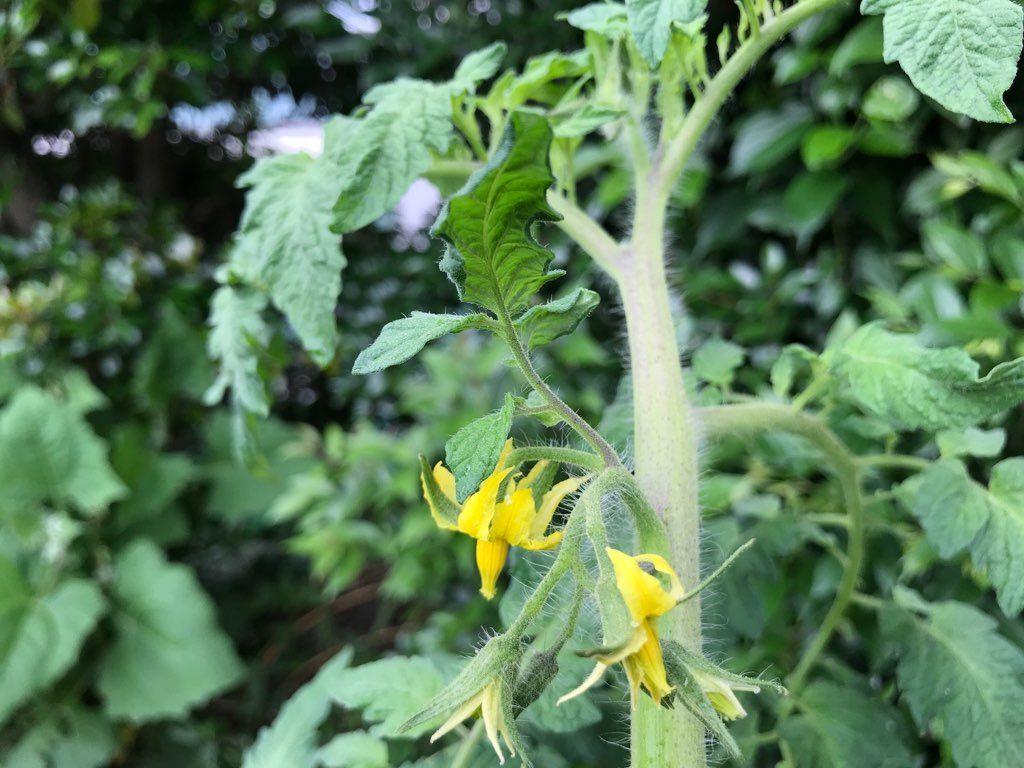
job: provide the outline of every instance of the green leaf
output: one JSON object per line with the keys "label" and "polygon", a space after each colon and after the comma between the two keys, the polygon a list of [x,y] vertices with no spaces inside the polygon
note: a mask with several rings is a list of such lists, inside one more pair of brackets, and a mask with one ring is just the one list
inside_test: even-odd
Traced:
{"label": "green leaf", "polygon": [[364,731],[355,731],[337,735],[327,744],[319,750],[316,757],[319,763],[327,768],[389,768],[387,743]]}
{"label": "green leaf", "polygon": [[149,541],[139,540],[126,548],[114,559],[114,583],[119,609],[114,615],[115,639],[102,661],[98,685],[108,716],[140,722],[169,717],[179,717],[237,682],[243,674],[243,669],[227,637],[217,625],[213,604],[189,569],[184,566],[168,563],[161,551]]}
{"label": "green leaf", "polygon": [[245,239],[242,254],[252,256],[249,262],[235,265],[250,283],[265,288],[274,304],[287,318],[305,347],[318,364],[325,366],[334,355],[336,340],[334,310],[341,287],[341,272],[347,263],[340,247],[340,237],[331,229],[335,223],[334,205],[347,179],[334,160],[353,143],[363,130],[359,122],[346,118],[336,118],[324,129],[325,153],[317,159],[303,153],[265,157],[239,179],[239,186],[250,188],[240,228]]}
{"label": "green leaf", "polygon": [[431,163],[431,152],[444,153],[452,137],[450,85],[407,79],[400,79],[372,88],[364,98],[364,102],[374,107],[369,115],[359,122],[357,130],[346,136],[345,146],[338,146],[338,166],[335,171],[343,182],[343,191],[334,208],[336,232],[350,232],[371,223],[393,208],[415,180],[426,172]]}
{"label": "green leaf", "polygon": [[490,475],[497,463],[510,431],[514,412],[514,400],[507,395],[505,403],[499,411],[480,418],[463,427],[448,440],[445,447],[447,465],[456,478],[456,498],[461,503],[478,488],[483,480]]}
{"label": "green leaf", "polygon": [[915,755],[907,748],[913,739],[896,709],[881,701],[870,698],[853,687],[826,682],[816,682],[807,687],[798,697],[799,715],[786,720],[781,727],[782,736],[793,748],[796,768],[905,768],[916,764]]}
{"label": "green leaf", "polygon": [[511,116],[500,148],[487,165],[472,176],[466,186],[444,206],[431,232],[449,243],[440,266],[456,286],[462,299],[490,309],[499,315],[516,313],[527,306],[531,297],[543,285],[564,273],[547,269],[553,254],[538,244],[530,229],[538,221],[557,221],[561,217],[546,203],[546,193],[554,181],[547,161],[552,134],[545,117],[532,113],[518,112]]}
{"label": "green leaf", "polygon": [[692,361],[692,369],[695,375],[706,382],[720,386],[727,386],[732,383],[736,369],[742,364],[745,354],[743,348],[731,342],[720,339],[714,338],[706,342],[694,353]]}
{"label": "green leaf", "polygon": [[902,486],[901,492],[911,511],[920,522],[941,556],[948,559],[969,547],[974,563],[986,572],[996,591],[1000,606],[1007,615],[1017,615],[1024,607],[1024,457],[1005,460],[993,468],[988,489],[972,480],[963,464],[957,461],[944,461],[934,465]]}
{"label": "green leaf", "polygon": [[926,253],[938,263],[945,263],[954,269],[958,275],[969,277],[983,276],[989,264],[983,240],[972,232],[943,219],[929,219],[922,225],[922,238]]}
{"label": "green leaf", "polygon": [[261,729],[255,743],[246,753],[241,768],[279,768],[286,765],[290,768],[314,768],[319,765],[316,736],[318,728],[328,715],[332,700],[330,690],[338,684],[340,677],[347,669],[352,657],[351,650],[344,650],[336,655],[322,667],[313,680],[302,687],[283,706],[271,725]]}
{"label": "green leaf", "polygon": [[973,427],[969,427],[963,430],[952,430],[940,432],[935,438],[941,454],[944,458],[954,458],[960,456],[971,456],[989,458],[999,456],[1002,452],[1006,442],[1006,432],[1002,429],[983,430]]}
{"label": "green leaf", "polygon": [[459,63],[452,80],[453,87],[459,92],[474,92],[478,84],[493,77],[497,72],[507,53],[507,45],[502,42],[497,42],[469,54]]}
{"label": "green leaf", "polygon": [[868,410],[895,425],[917,429],[955,429],[977,424],[1024,400],[1024,358],[998,365],[985,377],[978,380],[978,365],[963,350],[954,348],[930,349],[922,346],[914,336],[889,333],[877,322],[858,329],[839,350],[833,361],[834,370],[846,376],[855,399]]}
{"label": "green leaf", "polygon": [[84,641],[93,630],[106,607],[102,594],[94,583],[81,579],[67,579],[49,594],[34,595],[22,579],[13,563],[0,558],[0,616],[3,625],[0,631],[0,723],[4,722],[14,709],[61,677],[77,659]]}
{"label": "green leaf", "polygon": [[263,416],[269,415],[269,407],[266,389],[259,372],[258,352],[270,342],[270,330],[261,315],[267,303],[263,295],[249,290],[223,286],[214,293],[211,303],[210,325],[211,329],[208,339],[208,354],[220,363],[220,369],[217,378],[203,397],[207,405],[217,404],[229,390],[234,401],[243,410]]}
{"label": "green leaf", "polygon": [[126,489],[107,461],[105,444],[95,435],[74,406],[58,400],[43,390],[29,386],[18,390],[0,414],[0,504],[25,507],[48,501],[59,503],[69,501],[88,512],[98,511],[125,495]]}
{"label": "green leaf", "polygon": [[769,170],[783,161],[799,148],[804,136],[813,123],[814,117],[811,111],[802,106],[791,104],[780,110],[755,113],[741,123],[730,151],[729,171],[732,175],[757,174]]}
{"label": "green leaf", "polygon": [[440,315],[418,312],[413,312],[411,316],[386,324],[373,344],[359,354],[353,366],[352,374],[363,375],[379,371],[406,361],[416,355],[428,343],[444,335],[474,328],[478,329],[493,327],[493,321],[483,314],[463,315]]}
{"label": "green leaf", "polygon": [[580,138],[596,130],[602,126],[619,118],[626,114],[625,110],[593,104],[586,104],[577,112],[556,126],[554,130],[554,136],[558,138]]}
{"label": "green leaf", "polygon": [[862,0],[861,10],[865,15],[884,13],[885,59],[887,63],[899,62],[918,89],[947,108],[979,120],[991,122],[1012,122],[1013,118],[1003,101],[1003,94],[1014,82],[1021,52],[1024,27],[1024,11],[1012,0]]}
{"label": "green leaf", "polygon": [[681,27],[697,21],[705,14],[708,0],[627,0],[626,4],[630,28],[640,53],[651,67],[657,67],[665,55],[674,27]]}
{"label": "green leaf", "polygon": [[[377,737],[398,737],[399,726],[431,700],[443,687],[442,676],[430,660],[422,657],[396,657],[377,661],[347,670],[330,690],[335,703],[347,708],[362,710],[364,721],[375,725],[369,732]],[[425,730],[419,727],[402,735],[413,739]]]}
{"label": "green leaf", "polygon": [[83,709],[63,707],[52,712],[52,716],[37,724],[23,736],[10,751],[0,753],[5,768],[45,768],[50,765],[56,768],[99,768],[109,765],[120,745],[115,726],[101,715]]}
{"label": "green leaf", "polygon": [[866,93],[861,108],[863,113],[869,120],[887,122],[901,122],[913,115],[920,103],[920,96],[913,86],[900,76],[887,76],[878,80]]}
{"label": "green leaf", "polygon": [[564,19],[572,26],[578,29],[595,32],[611,39],[619,39],[625,37],[629,30],[627,11],[625,4],[614,2],[595,2],[559,15],[559,19]]}
{"label": "green leaf", "polygon": [[806,167],[812,171],[832,168],[838,165],[849,149],[855,144],[857,137],[856,131],[849,127],[828,125],[815,127],[803,139],[801,154]]}
{"label": "green leaf", "polygon": [[941,721],[943,738],[951,744],[953,757],[957,765],[978,768],[1004,768],[1018,763],[1024,748],[1024,709],[1019,705],[1024,698],[1024,653],[999,635],[994,619],[970,606],[953,601],[918,607],[925,611],[924,617],[897,605],[888,605],[881,614],[881,625],[884,634],[899,650],[897,673],[900,687],[919,726],[924,729],[936,720]]}
{"label": "green leaf", "polygon": [[598,294],[588,289],[580,288],[561,298],[531,308],[515,321],[515,327],[520,337],[526,341],[528,348],[532,349],[549,343],[562,336],[573,332],[579,325],[598,305],[600,298]]}

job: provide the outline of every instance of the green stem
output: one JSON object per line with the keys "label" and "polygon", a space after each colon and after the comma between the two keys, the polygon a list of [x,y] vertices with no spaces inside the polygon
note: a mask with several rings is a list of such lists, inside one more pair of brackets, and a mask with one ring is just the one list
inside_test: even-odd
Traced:
{"label": "green stem", "polygon": [[847,0],[802,0],[795,5],[788,8],[762,27],[759,35],[752,36],[739,48],[710,82],[702,97],[694,103],[684,120],[681,128],[664,148],[664,159],[661,165],[658,181],[659,195],[663,200],[667,198],[683,170],[685,165],[705,131],[741,80],[765,53],[796,26],[815,15],[838,5]]}
{"label": "green stem", "polygon": [[481,738],[484,732],[484,723],[483,719],[478,719],[463,739],[459,749],[453,760],[451,768],[469,768],[477,745]]}
{"label": "green stem", "polygon": [[[666,555],[685,586],[700,582],[700,517],[698,503],[698,444],[692,410],[686,396],[664,261],[665,200],[658,198],[655,171],[638,180],[632,242],[627,249],[619,285],[627,327],[633,389],[635,473],[639,487],[664,524],[669,545]],[[681,706],[670,710],[657,707],[649,697],[641,697],[631,720],[631,768],[663,768],[668,765],[701,768],[706,764],[704,727]],[[695,598],[662,617],[660,625],[667,639],[674,640],[695,653],[701,650],[700,598]]]}
{"label": "green stem", "polygon": [[[707,434],[713,436],[725,434],[744,435],[764,431],[782,431],[801,436],[810,441],[825,455],[839,481],[849,521],[847,559],[834,601],[811,642],[787,682],[790,691],[797,692],[805,685],[808,674],[827,645],[854,596],[865,556],[865,520],[858,462],[823,422],[813,416],[786,406],[766,404],[744,404],[700,409],[700,418]],[[784,707],[784,714],[792,707]]]}
{"label": "green stem", "polygon": [[514,358],[530,384],[557,413],[600,455],[606,466],[613,467],[621,464],[616,452],[590,424],[559,397],[547,384],[535,369],[523,344],[507,312],[500,312],[499,317],[505,337],[510,347]]}
{"label": "green stem", "polygon": [[687,591],[680,603],[686,602],[695,597],[701,593],[731,567],[734,562],[748,549],[756,543],[756,539],[750,539],[734,551],[716,570],[703,580],[695,589]]}
{"label": "green stem", "polygon": [[590,452],[553,446],[529,446],[514,449],[507,458],[508,465],[514,466],[518,464],[545,460],[568,464],[590,472],[600,472],[604,467],[604,463],[600,457]]}
{"label": "green stem", "polygon": [[619,261],[622,250],[620,246],[603,227],[581,209],[572,201],[552,190],[547,195],[548,203],[563,218],[556,224],[606,272],[615,280],[619,279],[620,266]]}
{"label": "green stem", "polygon": [[481,163],[470,160],[446,159],[435,159],[424,175],[429,181],[447,187],[460,186],[466,182],[473,173],[481,167]]}

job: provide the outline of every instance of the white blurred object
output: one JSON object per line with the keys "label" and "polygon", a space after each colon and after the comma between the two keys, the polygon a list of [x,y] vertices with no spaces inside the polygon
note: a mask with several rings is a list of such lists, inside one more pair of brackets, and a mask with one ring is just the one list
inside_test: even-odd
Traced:
{"label": "white blurred object", "polygon": [[314,157],[321,155],[324,147],[324,136],[323,123],[312,118],[285,122],[273,127],[251,132],[248,138],[249,153],[254,156],[261,156],[269,154],[290,154],[305,152]]}
{"label": "white blurred object", "polygon": [[439,189],[427,179],[419,178],[413,183],[400,200],[395,208],[396,228],[404,237],[411,238],[432,224],[440,207],[442,198]]}
{"label": "white blurred object", "polygon": [[351,34],[373,35],[380,31],[382,23],[379,19],[364,12],[363,8],[370,9],[374,8],[376,3],[359,3],[360,8],[356,8],[344,0],[333,0],[327,4],[326,9],[331,15],[340,20],[345,31]]}

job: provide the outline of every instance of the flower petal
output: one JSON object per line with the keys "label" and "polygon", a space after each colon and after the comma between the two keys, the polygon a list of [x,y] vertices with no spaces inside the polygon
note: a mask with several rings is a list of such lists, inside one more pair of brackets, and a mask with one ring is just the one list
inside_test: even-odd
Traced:
{"label": "flower petal", "polygon": [[566,496],[575,492],[587,479],[583,477],[574,477],[562,481],[553,486],[543,497],[541,504],[532,521],[529,533],[530,537],[535,539],[543,536],[549,525],[556,510]]}
{"label": "flower petal", "polygon": [[503,540],[513,545],[517,545],[529,535],[530,528],[535,512],[532,492],[527,488],[517,488],[502,501],[497,504],[488,537],[493,540]]}
{"label": "flower petal", "polygon": [[565,702],[577,697],[585,692],[595,685],[603,676],[609,666],[599,661],[589,676],[576,688],[559,698],[556,703],[557,707]]}
{"label": "flower petal", "polygon": [[491,541],[482,539],[477,541],[476,552],[476,560],[481,579],[481,593],[488,601],[496,595],[496,583],[506,561],[509,549],[509,543],[503,540]]}
{"label": "flower petal", "polygon": [[483,481],[479,489],[469,497],[463,505],[458,521],[458,529],[464,533],[478,539],[487,538],[493,521],[499,488],[507,475],[512,472],[512,468],[508,468],[497,471]]}
{"label": "flower petal", "polygon": [[[634,620],[638,624],[646,619],[664,614],[676,605],[678,601],[661,584],[655,576],[644,571],[639,563],[651,561],[645,559],[635,558],[611,547],[606,550],[614,568],[618,588]],[[644,555],[640,558],[650,558],[652,555]]]}
{"label": "flower petal", "polygon": [[547,536],[539,538],[530,538],[522,540],[515,545],[527,550],[536,551],[550,550],[558,546],[562,539],[563,535],[562,531],[557,531]]}

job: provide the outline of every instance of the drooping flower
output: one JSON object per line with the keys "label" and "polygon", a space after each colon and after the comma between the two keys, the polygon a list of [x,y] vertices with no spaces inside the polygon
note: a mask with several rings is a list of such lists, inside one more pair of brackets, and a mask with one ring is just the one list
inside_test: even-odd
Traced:
{"label": "drooping flower", "polygon": [[497,581],[512,546],[533,550],[547,550],[556,547],[561,540],[561,532],[546,533],[553,516],[563,498],[579,488],[586,478],[570,478],[554,485],[542,495],[538,507],[533,487],[543,477],[548,466],[546,461],[537,462],[525,477],[518,478],[513,474],[517,468],[505,466],[513,445],[508,440],[494,470],[461,505],[456,501],[455,477],[440,461],[433,467],[428,477],[426,465],[421,474],[424,495],[436,524],[442,529],[459,531],[476,539],[476,559],[481,578],[481,593],[489,600],[495,595]]}
{"label": "drooping flower", "polygon": [[745,717],[747,713],[733,691],[744,691],[758,693],[762,687],[753,683],[743,683],[715,675],[711,673],[690,667],[689,671],[692,676],[713,707],[727,720],[733,720]]}
{"label": "drooping flower", "polygon": [[629,641],[611,653],[597,655],[598,662],[590,676],[578,687],[560,698],[558,704],[580,695],[598,682],[609,667],[622,662],[629,681],[632,707],[636,706],[641,688],[645,689],[657,704],[674,690],[667,680],[666,669],[654,619],[671,610],[684,596],[684,590],[674,570],[663,557],[653,554],[631,556],[613,548],[606,548],[614,570],[616,583],[632,619],[633,633]]}
{"label": "drooping flower", "polygon": [[483,719],[486,734],[499,759],[500,764],[504,764],[505,758],[499,739],[499,735],[507,747],[512,758],[516,756],[512,740],[505,722],[501,696],[501,686],[499,680],[493,680],[461,707],[456,710],[449,718],[431,737],[430,742],[434,742],[448,733],[469,717],[478,716]]}

